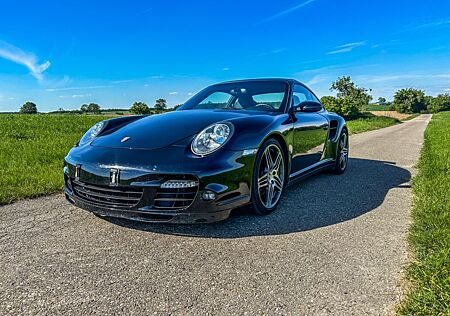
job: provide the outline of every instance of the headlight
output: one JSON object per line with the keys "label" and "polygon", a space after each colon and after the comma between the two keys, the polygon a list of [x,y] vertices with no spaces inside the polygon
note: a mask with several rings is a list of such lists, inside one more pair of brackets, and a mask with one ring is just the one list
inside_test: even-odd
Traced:
{"label": "headlight", "polygon": [[230,123],[217,123],[207,127],[196,136],[192,143],[191,147],[192,153],[202,156],[207,155],[217,150],[225,144],[228,139],[232,136],[233,130],[233,125]]}
{"label": "headlight", "polygon": [[90,142],[97,136],[98,136],[105,126],[106,125],[104,121],[97,123],[88,130],[79,141],[79,145],[81,146]]}

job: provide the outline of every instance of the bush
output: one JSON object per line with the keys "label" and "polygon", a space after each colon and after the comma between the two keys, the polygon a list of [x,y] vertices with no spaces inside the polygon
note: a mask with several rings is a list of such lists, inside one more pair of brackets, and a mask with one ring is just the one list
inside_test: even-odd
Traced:
{"label": "bush", "polygon": [[419,113],[422,111],[426,110],[426,100],[424,91],[411,88],[406,89],[402,89],[396,92],[394,96],[394,108],[397,112],[402,113]]}
{"label": "bush", "polygon": [[320,100],[327,110],[327,111],[334,112],[338,114],[340,114],[341,111],[339,103],[337,99],[338,98],[336,98],[332,96],[325,96],[320,99]]}
{"label": "bush", "polygon": [[427,108],[428,112],[433,113],[438,113],[438,112],[450,110],[450,95],[448,94],[441,94],[434,98],[432,97],[427,97]]}
{"label": "bush", "polygon": [[346,118],[355,118],[361,116],[361,102],[358,98],[346,97],[342,98],[338,98],[331,96],[323,96],[320,100],[325,107],[328,111],[333,112]]}

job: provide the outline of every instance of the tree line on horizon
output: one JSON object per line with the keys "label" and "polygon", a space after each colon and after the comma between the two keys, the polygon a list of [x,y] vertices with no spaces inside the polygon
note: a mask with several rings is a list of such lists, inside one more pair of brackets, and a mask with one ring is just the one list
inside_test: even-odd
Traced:
{"label": "tree line on horizon", "polygon": [[[344,76],[339,78],[331,84],[330,91],[336,93],[336,96],[323,96],[320,100],[327,110],[338,114],[350,119],[360,116],[365,109],[369,106],[373,98],[370,93],[371,89],[364,88],[359,86],[353,82],[350,76]],[[402,113],[435,113],[450,110],[450,93],[440,94],[435,97],[427,95],[422,90],[411,88],[405,88],[397,91],[394,95],[393,102],[387,102],[384,97],[379,97],[376,104],[386,106],[389,110],[393,110]],[[148,114],[161,113],[168,110],[167,105],[167,100],[160,98],[155,101],[153,108],[150,108],[145,102],[137,101],[132,104],[129,110],[132,114]],[[90,102],[92,103],[81,105],[80,110],[70,111],[66,111],[61,108],[55,113],[101,114],[102,110],[99,104]],[[23,104],[19,112],[23,114],[34,114],[38,113],[37,105],[29,101]],[[120,111],[112,109],[106,111]],[[173,108],[175,109],[181,105],[178,105]]]}
{"label": "tree line on horizon", "polygon": [[[168,110],[167,106],[167,102],[164,98],[160,98],[155,101],[155,103],[152,109],[145,103],[141,101],[137,101],[133,103],[129,110],[132,114],[148,114],[161,113]],[[102,109],[99,104],[93,102],[81,105],[80,110],[65,110],[61,108],[51,113],[67,113],[90,114],[100,114],[104,111],[123,111],[123,109]],[[24,114],[37,114],[38,112],[37,106],[34,102],[28,101],[20,107],[19,113]],[[175,110],[179,105],[174,107]]]}

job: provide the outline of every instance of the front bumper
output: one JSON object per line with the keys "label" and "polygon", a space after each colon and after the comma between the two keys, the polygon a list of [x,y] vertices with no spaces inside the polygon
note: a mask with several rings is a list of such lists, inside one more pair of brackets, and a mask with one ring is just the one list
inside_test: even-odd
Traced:
{"label": "front bumper", "polygon": [[[64,174],[66,199],[74,205],[102,216],[109,216],[147,222],[186,223],[203,223],[219,221],[227,218],[232,209],[250,203],[250,190],[255,153],[247,154],[242,151],[233,151],[221,150],[209,156],[200,158],[188,153],[181,147],[172,146],[164,149],[154,150],[119,149],[87,146],[73,148],[65,159]],[[165,189],[160,186],[170,180],[196,181],[197,186],[185,189]],[[205,200],[202,194],[206,191],[215,193],[215,200]],[[117,171],[121,176],[113,176]]]}

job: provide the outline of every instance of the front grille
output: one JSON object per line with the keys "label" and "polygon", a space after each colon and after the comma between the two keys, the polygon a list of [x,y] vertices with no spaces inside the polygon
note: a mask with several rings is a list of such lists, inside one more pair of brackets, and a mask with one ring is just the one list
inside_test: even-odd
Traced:
{"label": "front grille", "polygon": [[122,208],[130,208],[137,205],[141,199],[143,194],[143,189],[136,187],[113,187],[88,184],[76,181],[72,181],[72,186],[76,196],[85,201],[103,206],[108,206]]}
{"label": "front grille", "polygon": [[154,202],[154,209],[163,209],[167,210],[180,209],[186,208],[191,205],[195,198],[198,190],[198,186],[194,187],[186,188],[158,188]]}

